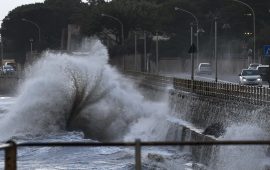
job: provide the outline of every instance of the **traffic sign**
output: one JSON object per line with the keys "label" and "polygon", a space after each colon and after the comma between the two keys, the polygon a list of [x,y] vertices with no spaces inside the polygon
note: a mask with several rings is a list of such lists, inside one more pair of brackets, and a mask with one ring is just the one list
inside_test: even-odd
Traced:
{"label": "traffic sign", "polygon": [[193,44],[192,44],[189,49],[188,52],[189,53],[196,53],[197,51],[197,47]]}
{"label": "traffic sign", "polygon": [[264,51],[264,56],[270,57],[270,45],[264,45],[264,49],[263,47]]}

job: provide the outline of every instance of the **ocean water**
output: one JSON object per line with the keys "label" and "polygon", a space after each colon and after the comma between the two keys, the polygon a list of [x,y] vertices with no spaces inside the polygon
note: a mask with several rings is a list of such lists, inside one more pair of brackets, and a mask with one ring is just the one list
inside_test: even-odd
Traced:
{"label": "ocean water", "polygon": [[[88,39],[84,43],[81,49],[76,52],[70,53],[58,53],[47,51],[43,53],[40,59],[26,69],[25,78],[18,90],[18,95],[11,97],[3,96],[0,100],[0,141],[4,142],[11,139],[17,142],[78,141],[105,142],[116,141],[133,141],[138,138],[144,141],[165,141],[168,131],[169,125],[166,119],[169,110],[168,105],[167,96],[164,96],[164,100],[157,102],[147,100],[136,88],[135,84],[108,64],[108,55],[107,50],[100,41],[93,39]],[[76,147],[72,148],[64,147],[25,147],[18,149],[18,169],[62,169],[134,169],[134,148],[130,147]],[[142,154],[143,169],[184,169],[190,166],[185,164],[190,161],[190,154],[181,152],[178,148],[168,147],[143,147]],[[3,159],[1,159],[0,168],[4,166]],[[0,156],[3,158],[3,152]]]}
{"label": "ocean water", "polygon": [[[67,142],[76,141],[105,142],[122,141],[131,142],[138,138],[144,141],[162,141],[178,139],[172,132],[172,124],[184,125],[200,133],[200,129],[196,129],[192,124],[176,118],[169,114],[170,110],[167,95],[162,96],[162,100],[156,101],[151,101],[139,91],[134,83],[123,75],[115,68],[108,64],[108,55],[106,47],[99,41],[95,39],[88,39],[83,44],[82,48],[76,52],[70,53],[58,53],[47,51],[43,53],[40,59],[26,69],[25,78],[18,90],[18,94],[12,97],[0,96],[0,141],[4,143],[11,139],[17,142]],[[27,170],[86,170],[90,169],[97,170],[131,170],[135,169],[134,147],[24,147],[18,149],[18,169]],[[221,146],[214,155],[208,167],[192,161],[191,149],[183,150],[178,147],[142,147],[142,169],[151,170],[174,170],[235,169],[263,169],[270,161],[265,152],[266,146],[247,147],[231,146]],[[227,128],[226,133],[217,140],[265,140],[269,139],[268,133],[253,124],[235,125]],[[4,168],[4,152],[3,149],[0,153],[0,169]],[[206,153],[196,153],[203,157]]]}

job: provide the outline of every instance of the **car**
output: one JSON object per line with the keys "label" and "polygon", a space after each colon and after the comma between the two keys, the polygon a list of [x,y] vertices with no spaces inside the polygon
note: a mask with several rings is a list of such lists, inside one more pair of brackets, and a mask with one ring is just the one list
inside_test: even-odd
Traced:
{"label": "car", "polygon": [[212,73],[212,67],[210,63],[200,63],[198,66],[197,71],[196,69],[196,74],[200,75],[201,74],[206,74],[211,75]]}
{"label": "car", "polygon": [[260,75],[258,70],[256,69],[243,69],[239,75],[239,84],[242,85],[255,85],[262,86],[262,79]]}
{"label": "car", "polygon": [[3,68],[3,73],[6,74],[14,74],[15,73],[15,69],[10,65],[4,65]]}
{"label": "car", "polygon": [[259,66],[263,64],[257,63],[251,63],[248,68],[249,69],[255,69]]}
{"label": "car", "polygon": [[12,62],[7,62],[3,65],[5,66],[9,65],[12,66],[15,71],[16,71],[17,66],[16,63]]}
{"label": "car", "polygon": [[270,75],[269,76],[270,70],[269,69],[269,65],[258,65],[256,69],[258,70],[260,75],[262,79],[262,81],[269,81]]}

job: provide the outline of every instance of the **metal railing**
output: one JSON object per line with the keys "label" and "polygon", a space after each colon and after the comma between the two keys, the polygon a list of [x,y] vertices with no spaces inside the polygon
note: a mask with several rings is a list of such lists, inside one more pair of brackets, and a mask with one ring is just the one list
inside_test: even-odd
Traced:
{"label": "metal railing", "polygon": [[111,147],[130,146],[134,146],[135,148],[135,169],[137,170],[141,170],[141,147],[144,146],[187,146],[185,145],[191,146],[206,145],[204,146],[215,145],[270,145],[270,141],[254,141],[250,140],[244,141],[184,141],[180,142],[176,141],[168,141],[162,142],[164,141],[156,142],[142,142],[138,139],[134,141],[136,142],[110,142],[104,143],[90,142],[39,142],[17,143],[13,141],[8,141],[7,143],[0,145],[0,149],[5,149],[5,170],[16,170],[17,168],[17,148],[20,147],[76,147]]}
{"label": "metal railing", "polygon": [[127,75],[134,79],[141,79],[140,84],[161,87],[172,86],[176,90],[180,90],[206,96],[216,97],[230,100],[243,102],[258,105],[266,105],[270,103],[270,88],[266,87],[252,86],[242,85],[230,83],[216,82],[193,80],[169,77],[151,74],[148,73],[134,72],[127,71],[126,74]]}

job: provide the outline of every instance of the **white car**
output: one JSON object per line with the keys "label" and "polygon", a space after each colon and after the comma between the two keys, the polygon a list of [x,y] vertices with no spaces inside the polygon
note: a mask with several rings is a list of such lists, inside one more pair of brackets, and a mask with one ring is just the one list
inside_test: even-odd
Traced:
{"label": "white car", "polygon": [[259,63],[251,63],[248,68],[249,69],[256,69],[257,67],[263,65]]}
{"label": "white car", "polygon": [[243,69],[241,73],[239,75],[239,84],[242,85],[255,85],[262,86],[262,79],[260,75],[258,70],[256,69]]}
{"label": "white car", "polygon": [[269,69],[269,65],[259,65],[256,69],[258,70],[260,75],[262,79],[262,81],[269,81],[269,74],[270,70]]}
{"label": "white car", "polygon": [[14,74],[15,72],[14,68],[10,65],[7,65],[3,66],[3,73],[6,74]]}
{"label": "white car", "polygon": [[197,75],[202,74],[206,74],[211,75],[212,73],[212,67],[210,63],[200,63],[198,66],[197,71],[196,69],[196,74],[199,74]]}

